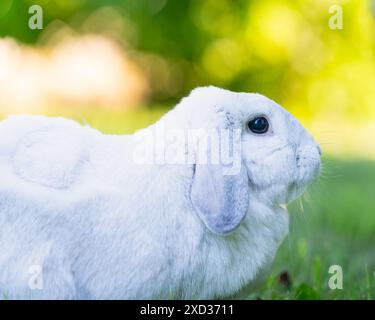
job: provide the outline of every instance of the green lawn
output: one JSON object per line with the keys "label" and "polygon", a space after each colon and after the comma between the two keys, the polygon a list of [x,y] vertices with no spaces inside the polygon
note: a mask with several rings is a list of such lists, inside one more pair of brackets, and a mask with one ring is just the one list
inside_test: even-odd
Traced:
{"label": "green lawn", "polygon": [[[361,160],[324,158],[324,169],[321,177],[318,182],[314,184],[302,199],[297,201],[290,206],[291,218],[290,233],[278,253],[269,278],[266,284],[257,292],[249,295],[249,298],[278,299],[375,299],[375,162]],[[340,265],[343,270],[343,289],[330,290],[328,286],[328,280],[331,275],[328,271],[330,265]],[[285,281],[286,276],[280,277],[281,272],[287,272],[291,285]]]}

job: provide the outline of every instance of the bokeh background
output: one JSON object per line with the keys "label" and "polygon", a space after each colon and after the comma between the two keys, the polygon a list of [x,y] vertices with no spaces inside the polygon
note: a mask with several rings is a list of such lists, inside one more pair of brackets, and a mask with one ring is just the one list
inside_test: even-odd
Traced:
{"label": "bokeh background", "polygon": [[[44,0],[0,0],[0,117],[22,113],[70,117],[98,128],[108,133],[130,133],[155,121],[194,87],[211,84],[238,91],[257,92],[267,95],[295,114],[313,134],[321,145],[325,156],[321,178],[301,200],[291,205],[291,233],[280,250],[267,282],[254,292],[249,292],[249,298],[312,299],[326,298],[375,299],[375,23],[375,2],[370,0],[323,1],[319,0],[247,0]],[[328,286],[330,265],[339,265],[343,268],[344,286],[343,290],[331,290]],[[31,16],[29,7],[36,4],[43,8],[43,29],[30,29],[28,23]],[[338,5],[342,12],[342,28],[334,29],[328,24]]]}

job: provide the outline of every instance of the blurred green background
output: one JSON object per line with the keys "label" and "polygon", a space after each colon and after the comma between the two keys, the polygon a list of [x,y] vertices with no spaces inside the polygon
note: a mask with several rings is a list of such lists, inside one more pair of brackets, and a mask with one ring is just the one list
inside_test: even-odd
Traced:
{"label": "blurred green background", "polygon": [[[322,176],[303,199],[292,205],[291,233],[279,252],[268,281],[256,292],[249,293],[249,298],[310,298],[375,298],[375,17],[375,1],[267,0],[260,1],[230,0],[107,0],[1,0],[0,8],[0,114],[4,116],[17,113],[39,113],[71,117],[110,133],[130,133],[155,121],[193,88],[202,85],[215,85],[236,91],[259,92],[275,100],[296,115],[313,134],[321,145],[325,156]],[[328,289],[329,265],[340,264],[344,272],[344,290]],[[36,4],[43,8],[43,30],[29,29],[30,6]],[[342,12],[342,28],[332,28],[332,18],[336,24]]]}

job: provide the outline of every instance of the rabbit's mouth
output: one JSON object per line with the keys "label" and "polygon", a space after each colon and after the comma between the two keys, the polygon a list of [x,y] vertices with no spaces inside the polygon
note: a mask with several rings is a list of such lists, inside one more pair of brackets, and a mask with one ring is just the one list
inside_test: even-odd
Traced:
{"label": "rabbit's mouth", "polygon": [[301,196],[305,191],[308,185],[301,185],[301,184],[297,182],[293,182],[288,186],[285,199],[285,204],[287,204],[295,200]]}
{"label": "rabbit's mouth", "polygon": [[302,186],[307,186],[317,179],[320,173],[321,163],[320,156],[304,156],[299,160],[297,160],[297,178],[296,183]]}
{"label": "rabbit's mouth", "polygon": [[315,158],[304,158],[304,164],[297,165],[297,179],[293,181],[288,185],[286,195],[285,203],[289,203],[300,197],[304,193],[308,187],[310,185],[316,180],[320,173],[320,167],[321,165],[320,158],[313,157]]}

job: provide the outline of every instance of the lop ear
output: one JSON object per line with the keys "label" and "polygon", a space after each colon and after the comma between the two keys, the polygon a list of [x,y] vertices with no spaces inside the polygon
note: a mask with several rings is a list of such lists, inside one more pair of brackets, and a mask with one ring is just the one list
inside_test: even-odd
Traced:
{"label": "lop ear", "polygon": [[249,194],[249,190],[247,172],[241,160],[240,163],[240,170],[235,174],[229,174],[224,169],[223,164],[210,164],[212,163],[202,164],[196,162],[191,191],[191,200],[196,211],[209,230],[216,234],[223,235],[227,234],[235,230],[240,224],[245,217],[248,208]]}
{"label": "lop ear", "polygon": [[224,175],[221,166],[208,164],[203,165],[197,164],[195,167],[195,172],[192,185],[191,194],[191,199],[193,204],[201,219],[210,231],[220,235],[224,235],[233,231],[240,225],[246,214],[248,207],[249,191],[247,175],[242,164],[240,173],[233,175]]}

